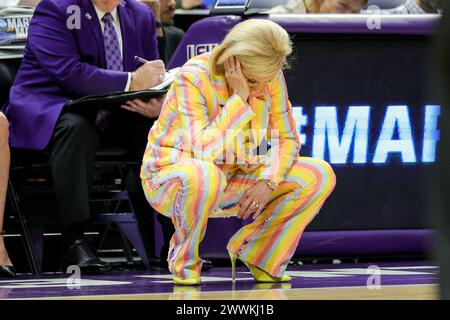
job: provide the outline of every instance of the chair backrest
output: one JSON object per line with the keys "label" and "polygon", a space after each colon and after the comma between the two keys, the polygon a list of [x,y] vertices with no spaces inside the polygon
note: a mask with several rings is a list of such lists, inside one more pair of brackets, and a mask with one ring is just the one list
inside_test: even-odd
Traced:
{"label": "chair backrest", "polygon": [[242,18],[238,16],[233,16],[219,16],[209,17],[198,21],[191,25],[191,26],[186,33],[168,64],[168,68],[170,69],[181,66],[191,58],[200,54],[211,51],[217,44],[221,42],[229,30],[236,24],[242,21]]}

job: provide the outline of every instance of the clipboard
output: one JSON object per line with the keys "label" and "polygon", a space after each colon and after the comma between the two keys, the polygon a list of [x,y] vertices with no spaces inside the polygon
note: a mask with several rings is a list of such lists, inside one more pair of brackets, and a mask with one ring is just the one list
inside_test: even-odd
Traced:
{"label": "clipboard", "polygon": [[65,109],[76,109],[78,110],[86,108],[96,108],[100,107],[103,109],[111,109],[116,108],[121,105],[130,100],[137,99],[147,102],[152,98],[157,97],[163,95],[167,93],[168,89],[154,90],[156,89],[149,89],[145,90],[126,92],[121,91],[117,92],[112,92],[105,94],[86,96],[76,100],[68,102],[65,107]]}
{"label": "clipboard", "polygon": [[127,101],[135,99],[139,99],[147,103],[152,98],[166,94],[170,86],[174,81],[176,75],[180,69],[179,67],[167,71],[165,75],[164,80],[161,84],[145,90],[133,91],[129,92],[120,91],[97,95],[86,96],[73,101],[68,102],[65,106],[65,110],[75,108],[78,110],[85,108],[96,108],[100,107],[105,110],[119,107]]}

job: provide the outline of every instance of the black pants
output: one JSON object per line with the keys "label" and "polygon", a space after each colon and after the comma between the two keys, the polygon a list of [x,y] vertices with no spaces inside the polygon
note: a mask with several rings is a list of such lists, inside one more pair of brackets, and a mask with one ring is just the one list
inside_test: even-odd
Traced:
{"label": "black pants", "polygon": [[[148,133],[154,121],[138,114],[119,109],[112,113],[110,123],[106,132],[101,132],[94,127],[96,111],[88,112],[75,112],[71,111],[62,113],[56,125],[50,146],[51,155],[50,162],[56,198],[57,213],[61,228],[65,231],[73,226],[81,224],[88,220],[90,216],[89,196],[92,186],[94,170],[95,155],[100,146],[107,145],[123,147],[129,152],[130,158],[141,163],[147,142]],[[136,215],[139,227],[149,256],[154,256],[153,210],[147,202],[142,188],[139,174],[141,165],[137,165],[127,179],[126,184]],[[159,214],[158,219],[163,226],[164,237],[166,246],[174,231],[171,220]]]}

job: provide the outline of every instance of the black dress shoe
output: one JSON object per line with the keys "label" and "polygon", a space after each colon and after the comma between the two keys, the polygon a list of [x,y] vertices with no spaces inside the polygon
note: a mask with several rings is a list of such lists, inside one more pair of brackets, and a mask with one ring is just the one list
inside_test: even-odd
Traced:
{"label": "black dress shoe", "polygon": [[15,278],[16,274],[16,270],[14,266],[6,265],[0,265],[0,278]]}
{"label": "black dress shoe", "polygon": [[77,265],[82,272],[87,272],[91,273],[96,272],[102,272],[109,271],[109,267],[107,263],[99,259],[94,253],[87,243],[83,239],[79,239],[74,241],[71,245],[66,248],[63,253],[63,267],[65,268],[71,265]]}

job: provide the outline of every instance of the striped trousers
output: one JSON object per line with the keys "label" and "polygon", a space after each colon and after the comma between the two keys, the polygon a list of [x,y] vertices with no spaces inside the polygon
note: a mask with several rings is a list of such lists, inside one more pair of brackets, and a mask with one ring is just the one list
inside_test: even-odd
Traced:
{"label": "striped trousers", "polygon": [[[148,201],[155,210],[171,218],[176,230],[171,240],[168,258],[170,272],[178,277],[191,278],[199,276],[202,265],[198,251],[199,245],[205,235],[208,217],[220,217],[236,215],[239,206],[228,208],[239,200],[245,191],[256,183],[261,169],[248,173],[235,166],[223,168],[213,163],[195,159],[191,159],[167,166],[158,171],[151,179],[143,180],[143,187]],[[324,202],[333,190],[335,185],[335,175],[329,164],[322,160],[299,156],[287,172],[285,179],[272,193],[269,201],[259,217],[236,232],[227,244],[227,250],[235,254],[242,260],[258,267],[275,277],[281,277],[296,249],[303,231],[320,209]]]}

